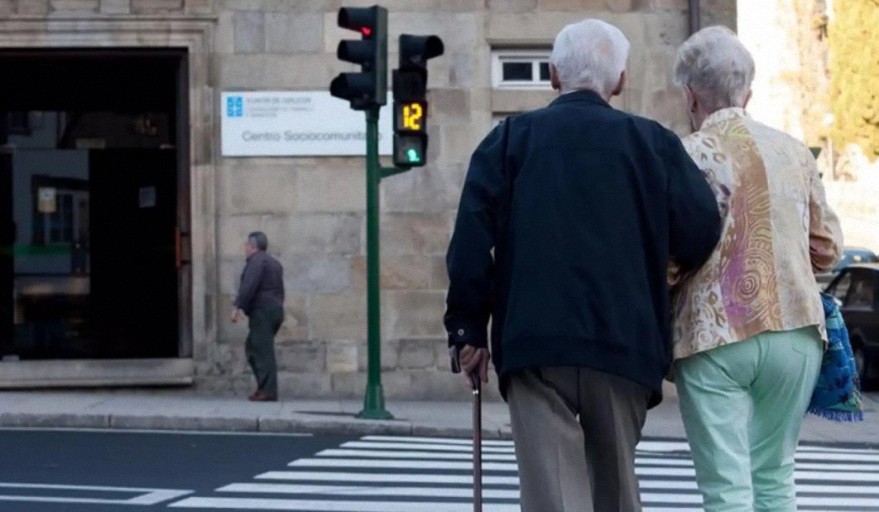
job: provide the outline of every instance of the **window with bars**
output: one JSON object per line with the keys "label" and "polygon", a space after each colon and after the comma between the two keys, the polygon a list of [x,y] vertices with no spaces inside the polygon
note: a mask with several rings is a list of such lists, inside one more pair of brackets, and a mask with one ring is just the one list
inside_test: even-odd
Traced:
{"label": "window with bars", "polygon": [[88,193],[83,191],[71,191],[61,190],[56,194],[56,209],[50,213],[41,213],[34,223],[35,233],[35,241],[40,242],[44,245],[71,244],[81,241],[81,238],[86,230],[88,210]]}
{"label": "window with bars", "polygon": [[492,51],[492,83],[494,88],[515,89],[551,89],[549,63],[550,49],[517,50],[509,49],[500,49]]}
{"label": "window with bars", "polygon": [[[67,245],[84,242],[88,234],[89,216],[89,193],[82,180],[71,178],[58,178],[47,176],[36,176],[33,185],[32,245]],[[52,191],[47,198],[41,198],[40,193],[44,191]]]}

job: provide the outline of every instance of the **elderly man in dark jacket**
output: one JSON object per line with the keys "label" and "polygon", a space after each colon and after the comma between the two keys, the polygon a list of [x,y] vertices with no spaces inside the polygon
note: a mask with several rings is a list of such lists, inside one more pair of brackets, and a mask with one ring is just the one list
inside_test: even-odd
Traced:
{"label": "elderly man in dark jacket", "polygon": [[284,286],[282,265],[274,258],[266,253],[268,243],[266,235],[261,232],[249,233],[244,249],[247,260],[240,282],[239,290],[231,317],[233,322],[238,322],[242,310],[249,318],[249,333],[245,345],[246,358],[254,373],[257,383],[257,390],[248,398],[253,401],[276,401],[278,396],[276,363],[274,349],[274,339],[283,321]]}
{"label": "elderly man in dark jacket", "polygon": [[648,409],[661,401],[661,383],[670,366],[670,310],[666,276],[669,259],[685,269],[695,269],[706,261],[718,241],[721,226],[718,207],[709,185],[683,148],[677,136],[655,122],[613,109],[607,102],[623,88],[629,43],[619,29],[598,20],[586,20],[565,27],[556,38],[551,58],[551,83],[562,94],[546,108],[512,117],[494,129],[473,152],[446,261],[450,279],[445,319],[450,345],[459,349],[461,368],[487,382],[488,347],[487,326],[491,318],[491,358],[500,377],[501,392],[509,402],[521,487],[523,512],[638,512],[641,508],[633,456]]}

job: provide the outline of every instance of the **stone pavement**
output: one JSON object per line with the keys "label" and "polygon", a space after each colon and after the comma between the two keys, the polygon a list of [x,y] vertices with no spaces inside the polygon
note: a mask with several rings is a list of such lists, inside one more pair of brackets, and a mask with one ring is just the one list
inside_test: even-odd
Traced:
{"label": "stone pavement", "polygon": [[[469,437],[472,431],[472,402],[465,400],[453,402],[424,401],[388,401],[386,407],[394,416],[394,420],[362,420],[354,417],[362,408],[361,400],[301,400],[291,397],[276,403],[252,403],[244,397],[206,396],[191,389],[151,389],[22,391],[0,391],[0,427],[86,428],[115,429],[286,432],[361,434],[384,434]],[[879,446],[879,393],[865,395],[866,421],[859,423],[836,423],[809,415],[804,423],[802,441]],[[650,437],[685,438],[674,392],[668,394],[663,403],[649,412],[643,435]],[[492,401],[483,404],[483,433],[486,438],[510,438],[508,411],[504,403]]]}

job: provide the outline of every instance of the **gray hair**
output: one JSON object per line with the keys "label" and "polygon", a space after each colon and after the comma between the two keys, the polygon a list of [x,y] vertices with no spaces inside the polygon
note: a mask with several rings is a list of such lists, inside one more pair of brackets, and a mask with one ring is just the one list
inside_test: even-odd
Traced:
{"label": "gray hair", "polygon": [[711,26],[698,31],[683,43],[678,51],[673,73],[675,82],[680,86],[688,86],[702,103],[703,108],[709,113],[728,107],[743,107],[755,75],[755,65],[751,54],[729,28],[721,26]]}
{"label": "gray hair", "polygon": [[261,251],[266,251],[268,247],[268,243],[267,236],[262,231],[251,232],[248,236],[248,243],[253,247]]}
{"label": "gray hair", "polygon": [[625,70],[630,47],[630,43],[622,32],[613,25],[597,19],[585,19],[579,22],[567,25],[557,35],[552,50],[550,61],[556,70],[562,93],[583,89],[591,90],[605,97],[609,97],[619,82],[621,73]]}

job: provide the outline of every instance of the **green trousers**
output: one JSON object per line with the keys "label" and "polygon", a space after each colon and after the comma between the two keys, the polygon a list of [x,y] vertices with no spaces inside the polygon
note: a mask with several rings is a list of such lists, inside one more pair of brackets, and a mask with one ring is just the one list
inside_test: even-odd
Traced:
{"label": "green trousers", "polygon": [[719,347],[675,362],[675,378],[683,421],[693,456],[697,482],[702,493],[705,512],[795,512],[794,459],[802,421],[817,380],[823,353],[823,344],[815,327],[807,327],[791,331],[763,333],[743,341]]}
{"label": "green trousers", "polygon": [[255,308],[248,317],[249,333],[245,343],[245,355],[257,381],[257,389],[270,396],[278,397],[277,374],[274,346],[274,339],[283,321],[283,308]]}

